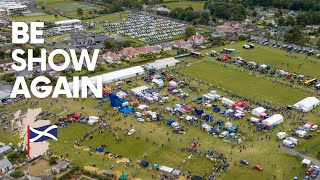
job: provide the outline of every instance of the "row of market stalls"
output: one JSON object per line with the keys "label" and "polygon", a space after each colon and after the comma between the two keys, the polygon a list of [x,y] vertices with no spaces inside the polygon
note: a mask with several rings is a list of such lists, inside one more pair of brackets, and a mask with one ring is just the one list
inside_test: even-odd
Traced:
{"label": "row of market stalls", "polygon": [[[167,166],[156,164],[152,164],[151,167],[153,169],[165,172],[173,175],[178,176],[181,174],[181,171]],[[144,160],[140,161],[139,163],[142,167],[147,168],[149,166],[149,162]]]}

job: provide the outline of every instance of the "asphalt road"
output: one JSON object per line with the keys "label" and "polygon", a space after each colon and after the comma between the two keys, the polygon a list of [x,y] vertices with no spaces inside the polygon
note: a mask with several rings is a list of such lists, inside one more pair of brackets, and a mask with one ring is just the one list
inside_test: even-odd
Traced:
{"label": "asphalt road", "polygon": [[[282,150],[283,150],[287,153],[292,155],[295,156],[311,160],[313,162],[311,163],[317,166],[320,167],[320,161],[311,157],[308,156],[299,152],[295,149],[294,148],[290,148],[283,146],[282,145]],[[316,180],[320,180],[320,176],[319,174],[316,178]]]}

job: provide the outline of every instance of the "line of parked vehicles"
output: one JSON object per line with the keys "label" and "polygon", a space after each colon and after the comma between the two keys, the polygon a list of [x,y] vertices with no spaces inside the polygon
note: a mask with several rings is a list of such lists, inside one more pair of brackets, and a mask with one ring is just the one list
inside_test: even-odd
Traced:
{"label": "line of parked vehicles", "polygon": [[[287,51],[288,52],[293,52],[302,54],[305,53],[309,56],[311,56],[315,54],[314,50],[310,49],[304,49],[299,46],[293,45],[282,44],[282,45],[278,43],[272,43],[271,45],[271,42],[267,40],[263,40],[262,42],[261,40],[261,45],[265,46],[269,45],[272,48],[279,48]],[[247,42],[252,42],[258,44],[260,43],[260,41],[256,39],[252,38],[250,39],[248,39]],[[319,60],[320,58],[320,54],[316,54],[316,56]]]}

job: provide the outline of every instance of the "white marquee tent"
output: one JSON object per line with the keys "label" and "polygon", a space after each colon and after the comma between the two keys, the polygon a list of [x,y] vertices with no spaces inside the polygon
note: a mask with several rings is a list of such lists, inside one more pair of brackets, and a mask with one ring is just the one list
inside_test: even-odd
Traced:
{"label": "white marquee tent", "polygon": [[223,104],[225,104],[229,106],[232,106],[235,102],[231,100],[224,97],[221,99],[221,100]]}
{"label": "white marquee tent", "polygon": [[294,108],[298,110],[301,110],[303,112],[308,112],[314,108],[315,107],[319,105],[320,105],[320,100],[319,100],[315,97],[308,97],[300,101],[293,105]]}
{"label": "white marquee tent", "polygon": [[156,61],[152,63],[149,63],[145,66],[149,66],[152,67],[156,69],[159,69],[164,68],[174,66],[178,63],[181,62],[171,57],[170,58],[166,58],[158,60],[156,60]]}
{"label": "white marquee tent", "polygon": [[162,171],[164,171],[170,173],[175,169],[165,166],[161,166],[160,169]]}
{"label": "white marquee tent", "polygon": [[276,114],[270,117],[265,120],[262,121],[262,124],[266,125],[271,127],[271,126],[280,124],[281,123],[284,121],[284,117],[283,116],[279,114]]}
{"label": "white marquee tent", "polygon": [[[90,78],[91,82],[95,85],[97,84],[97,77],[101,77],[102,78],[102,82],[105,83],[115,82],[121,80],[129,78],[134,77],[137,75],[141,75],[144,74],[144,69],[140,66],[137,66],[133,67],[116,71],[96,76]],[[73,90],[73,82],[70,82],[69,85],[71,90]],[[81,80],[79,84],[80,89],[81,91]]]}
{"label": "white marquee tent", "polygon": [[260,116],[260,114],[265,112],[266,111],[265,108],[261,107],[258,107],[252,110],[252,114],[256,116]]}

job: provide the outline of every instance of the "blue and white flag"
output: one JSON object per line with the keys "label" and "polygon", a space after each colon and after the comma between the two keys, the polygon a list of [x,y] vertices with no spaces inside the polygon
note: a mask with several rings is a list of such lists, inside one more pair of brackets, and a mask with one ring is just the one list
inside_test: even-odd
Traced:
{"label": "blue and white flag", "polygon": [[58,136],[57,127],[56,125],[48,125],[44,126],[35,128],[29,127],[29,134],[30,132],[29,138],[30,142],[41,142],[50,139],[58,140],[57,137]]}

